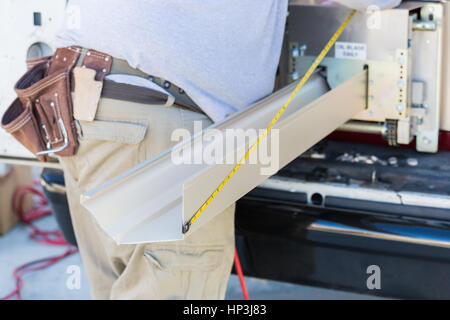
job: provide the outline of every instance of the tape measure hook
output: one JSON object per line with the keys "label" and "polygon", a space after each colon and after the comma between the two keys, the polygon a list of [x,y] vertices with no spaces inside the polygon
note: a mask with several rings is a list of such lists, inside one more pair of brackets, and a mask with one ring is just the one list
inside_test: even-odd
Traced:
{"label": "tape measure hook", "polygon": [[185,234],[189,231],[190,227],[190,220],[184,224],[183,225],[182,229],[182,233]]}

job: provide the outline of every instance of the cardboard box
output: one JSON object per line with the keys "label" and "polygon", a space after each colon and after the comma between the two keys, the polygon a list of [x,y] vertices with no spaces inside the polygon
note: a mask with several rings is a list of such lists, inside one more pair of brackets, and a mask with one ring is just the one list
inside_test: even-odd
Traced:
{"label": "cardboard box", "polygon": [[[22,184],[32,184],[32,171],[30,166],[16,166],[0,163],[0,235],[2,235],[9,231],[19,220],[18,216],[13,212],[13,194],[17,187]],[[25,210],[29,210],[32,206],[33,198],[31,194],[25,198],[26,202],[24,206]]]}

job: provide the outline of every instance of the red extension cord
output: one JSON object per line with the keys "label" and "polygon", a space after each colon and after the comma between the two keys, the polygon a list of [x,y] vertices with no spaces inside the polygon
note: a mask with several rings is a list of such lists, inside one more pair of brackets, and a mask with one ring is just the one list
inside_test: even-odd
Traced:
{"label": "red extension cord", "polygon": [[[46,268],[52,265],[66,257],[78,251],[78,249],[73,247],[65,241],[60,231],[56,230],[48,231],[39,229],[32,222],[44,216],[51,214],[51,210],[47,208],[48,202],[42,192],[36,188],[30,185],[20,185],[15,191],[13,197],[13,209],[23,223],[27,225],[31,228],[29,235],[31,239],[39,243],[54,246],[66,246],[66,250],[60,255],[44,258],[26,263],[16,268],[13,272],[13,276],[16,281],[16,288],[10,293],[4,297],[0,298],[0,300],[6,300],[16,296],[18,300],[21,300],[21,290],[23,286],[23,276],[28,273]],[[38,200],[29,212],[24,212],[25,197],[30,194],[34,195]]]}
{"label": "red extension cord", "polygon": [[235,248],[235,255],[234,260],[236,272],[238,276],[243,294],[244,301],[245,300],[250,300],[248,292],[244,278],[240,262],[237,251]]}

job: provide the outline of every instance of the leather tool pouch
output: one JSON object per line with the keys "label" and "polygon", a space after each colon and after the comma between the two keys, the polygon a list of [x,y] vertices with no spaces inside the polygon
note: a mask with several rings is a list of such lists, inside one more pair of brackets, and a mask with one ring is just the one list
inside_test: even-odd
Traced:
{"label": "leather tool pouch", "polygon": [[47,161],[49,153],[54,153],[61,156],[70,156],[76,154],[78,143],[75,124],[73,118],[70,86],[71,72],[80,55],[81,49],[77,47],[59,48],[51,58],[43,58],[28,62],[29,70],[20,78],[15,87],[18,97],[7,110],[3,116],[1,123],[2,127],[11,134],[41,161]]}

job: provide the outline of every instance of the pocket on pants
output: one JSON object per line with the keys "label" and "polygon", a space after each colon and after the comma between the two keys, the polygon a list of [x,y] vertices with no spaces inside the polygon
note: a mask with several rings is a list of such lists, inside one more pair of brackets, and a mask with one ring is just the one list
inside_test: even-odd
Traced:
{"label": "pocket on pants", "polygon": [[155,246],[157,248],[147,249],[144,250],[144,255],[152,265],[161,270],[193,270],[210,271],[219,267],[223,258],[224,250],[222,246],[191,246],[185,245],[179,246],[168,247]]}
{"label": "pocket on pants", "polygon": [[223,299],[231,269],[231,265],[225,261],[224,257],[225,253],[225,247],[219,245],[215,246],[209,245],[204,246],[174,245],[163,246],[159,244],[151,244],[146,246],[144,253],[144,258],[151,271],[151,284],[159,299]]}
{"label": "pocket on pants", "polygon": [[89,139],[122,143],[129,144],[137,144],[143,140],[147,130],[147,126],[146,124],[134,122],[116,121],[95,120],[90,122],[84,121],[78,121],[79,129],[79,140]]}
{"label": "pocket on pants", "polygon": [[132,122],[120,120],[110,120],[76,121],[78,132],[79,148],[76,156],[71,159],[76,173],[79,186],[83,191],[94,188],[114,177],[130,169],[144,160],[145,152],[142,152],[142,142],[145,138],[147,133],[148,127],[146,123]]}

